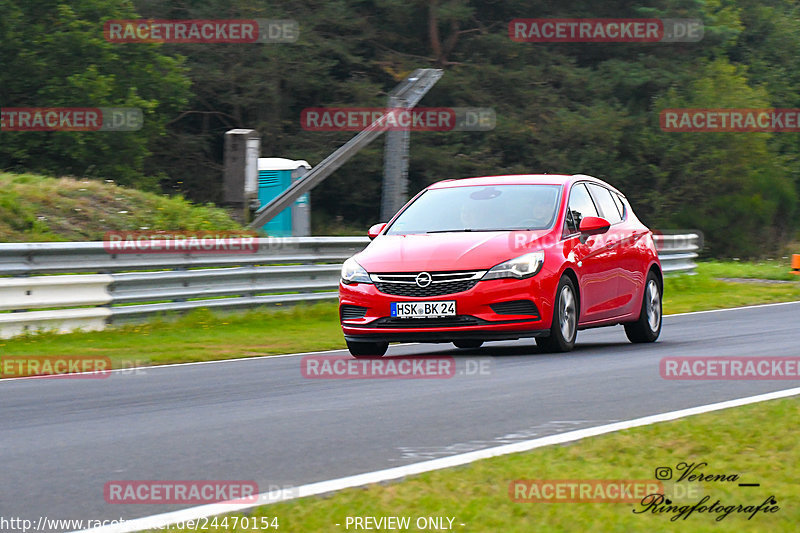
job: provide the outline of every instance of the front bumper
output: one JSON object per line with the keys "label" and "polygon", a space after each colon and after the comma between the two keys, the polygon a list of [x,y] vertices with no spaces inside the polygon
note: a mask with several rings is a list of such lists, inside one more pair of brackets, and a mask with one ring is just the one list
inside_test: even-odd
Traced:
{"label": "front bumper", "polygon": [[[467,291],[428,298],[406,297],[382,293],[372,284],[339,284],[340,310],[346,306],[357,306],[366,309],[362,318],[343,318],[341,323],[345,339],[352,342],[364,341],[383,342],[451,342],[455,340],[508,340],[549,335],[552,316],[554,287],[550,288],[547,278],[536,276],[525,280],[509,279],[481,281]],[[391,302],[442,301],[455,299],[457,316],[438,319],[399,319],[390,317]],[[535,304],[538,315],[498,313],[490,306],[513,301],[528,300]]]}

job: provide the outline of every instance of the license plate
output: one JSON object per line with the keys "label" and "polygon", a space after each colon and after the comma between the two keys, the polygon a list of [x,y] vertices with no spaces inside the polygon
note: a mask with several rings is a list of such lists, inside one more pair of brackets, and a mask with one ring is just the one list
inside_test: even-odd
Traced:
{"label": "license plate", "polygon": [[391,302],[391,316],[399,318],[426,318],[456,316],[456,301],[433,301],[431,302]]}

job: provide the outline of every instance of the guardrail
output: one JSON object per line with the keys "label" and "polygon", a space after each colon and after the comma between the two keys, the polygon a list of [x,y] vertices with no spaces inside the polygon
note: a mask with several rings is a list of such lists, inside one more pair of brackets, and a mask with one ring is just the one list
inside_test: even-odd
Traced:
{"label": "guardrail", "polygon": [[662,265],[662,270],[664,274],[678,273],[693,273],[696,266],[694,260],[698,257],[698,253],[702,247],[702,235],[698,233],[676,233],[654,232],[653,238],[658,251],[659,259]]}
{"label": "guardrail", "polygon": [[[76,329],[100,330],[107,324],[134,320],[156,313],[183,311],[202,307],[228,309],[336,299],[340,265],[344,260],[364,248],[369,241],[366,237],[300,237],[254,239],[257,245],[251,253],[191,253],[174,251],[159,253],[113,253],[104,242],[0,243],[0,312],[0,324],[0,339],[31,331],[51,329],[64,332]],[[688,272],[694,269],[694,260],[701,245],[697,234],[665,235],[657,232],[655,236],[664,273]]]}

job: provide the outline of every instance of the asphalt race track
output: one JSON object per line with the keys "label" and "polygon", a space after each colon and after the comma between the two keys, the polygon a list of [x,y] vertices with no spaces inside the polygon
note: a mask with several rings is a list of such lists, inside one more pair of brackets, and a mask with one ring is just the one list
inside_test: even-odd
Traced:
{"label": "asphalt race track", "polygon": [[653,345],[630,345],[621,327],[580,332],[575,352],[559,355],[539,354],[533,340],[487,344],[476,350],[457,350],[451,345],[416,344],[390,347],[388,356],[415,354],[454,356],[460,370],[483,363],[483,372],[472,375],[458,374],[448,379],[305,379],[301,373],[301,356],[251,359],[218,363],[149,368],[137,372],[117,373],[105,379],[31,379],[0,382],[0,516],[28,518],[131,519],[188,506],[107,504],[103,493],[104,483],[114,480],[255,480],[261,491],[347,476],[571,430],[800,386],[800,381],[678,381],[661,379],[658,361],[669,356],[797,356],[800,352],[800,303],[665,317],[661,339]]}

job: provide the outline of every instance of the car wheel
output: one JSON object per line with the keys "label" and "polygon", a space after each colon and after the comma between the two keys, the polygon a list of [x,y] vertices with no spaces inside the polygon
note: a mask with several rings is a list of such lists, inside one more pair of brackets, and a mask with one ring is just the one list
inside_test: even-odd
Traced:
{"label": "car wheel", "polygon": [[578,302],[574,285],[569,277],[563,276],[559,282],[556,294],[553,317],[550,333],[548,337],[536,337],[536,344],[546,352],[566,352],[573,349],[577,335],[578,313]]}
{"label": "car wheel", "polygon": [[662,323],[662,294],[656,274],[652,271],[648,274],[639,318],[636,322],[629,323],[624,325],[626,335],[631,342],[636,343],[654,342],[659,337]]}
{"label": "car wheel", "polygon": [[464,349],[476,349],[482,346],[483,341],[479,340],[460,340],[458,341],[453,341],[453,343],[457,348]]}
{"label": "car wheel", "polygon": [[346,341],[347,347],[353,357],[358,358],[378,358],[383,356],[386,352],[388,348],[388,342],[356,342]]}

